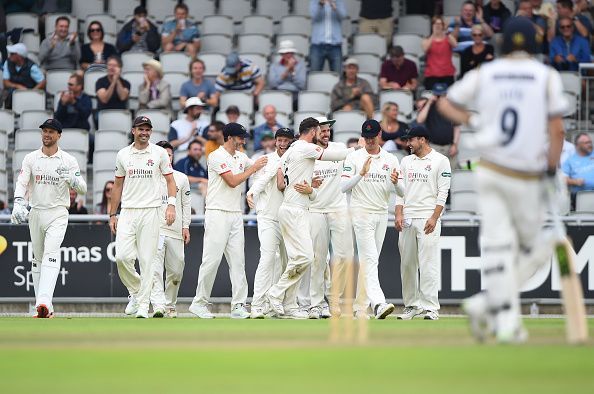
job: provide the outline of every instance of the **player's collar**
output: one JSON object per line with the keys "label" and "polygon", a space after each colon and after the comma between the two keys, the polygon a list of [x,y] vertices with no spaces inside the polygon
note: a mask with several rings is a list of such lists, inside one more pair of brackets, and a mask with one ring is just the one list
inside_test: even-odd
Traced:
{"label": "player's collar", "polygon": [[55,157],[60,158],[62,158],[62,151],[60,147],[58,145],[58,149],[54,155],[48,156],[44,153],[41,147],[38,151],[38,158],[48,157],[51,158]]}
{"label": "player's collar", "polygon": [[130,153],[133,154],[141,154],[148,153],[148,154],[152,153],[152,145],[153,145],[150,141],[148,145],[145,149],[140,150],[134,147],[134,143],[133,142],[130,146]]}

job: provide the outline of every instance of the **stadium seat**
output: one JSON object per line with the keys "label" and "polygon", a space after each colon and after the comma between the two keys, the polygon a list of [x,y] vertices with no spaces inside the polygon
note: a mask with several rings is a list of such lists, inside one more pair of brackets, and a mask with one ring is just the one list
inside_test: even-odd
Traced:
{"label": "stadium seat", "polygon": [[350,111],[337,111],[332,114],[332,118],[336,120],[336,122],[333,127],[333,132],[338,133],[344,131],[360,130],[362,124],[365,122],[366,118],[365,114],[361,111],[355,110]]}
{"label": "stadium seat", "polygon": [[359,131],[342,131],[338,132],[334,131],[332,140],[335,142],[343,143],[346,145],[349,139],[355,138],[358,140],[360,137],[361,132]]}
{"label": "stadium seat", "polygon": [[561,71],[560,74],[563,86],[563,90],[566,91],[571,92],[577,96],[580,96],[582,88],[581,85],[580,77],[578,72],[566,71]]}
{"label": "stadium seat", "polygon": [[310,12],[309,8],[310,2],[309,0],[293,0],[293,7],[292,14],[294,15],[305,16],[309,17],[310,16]]}
{"label": "stadium seat", "polygon": [[381,58],[377,54],[369,53],[358,53],[350,56],[354,58],[358,61],[359,67],[359,72],[375,74],[377,75],[381,69]]}
{"label": "stadium seat", "polygon": [[414,34],[395,34],[393,37],[393,44],[394,46],[398,45],[402,47],[405,53],[414,55],[420,58],[424,56],[424,52],[421,45],[422,37],[418,35]]}
{"label": "stadium seat", "polygon": [[358,77],[364,79],[370,83],[368,84],[370,84],[374,94],[378,94],[379,88],[379,82],[377,73],[362,72],[358,72]]}
{"label": "stadium seat", "polygon": [[306,91],[300,91],[298,97],[298,111],[312,111],[316,112],[319,111],[325,113],[330,112],[330,95],[328,92]]}
{"label": "stadium seat", "polygon": [[111,171],[113,177],[114,172],[117,154],[120,149],[102,150],[100,151],[96,149],[93,156],[93,168],[94,174],[98,171],[106,170]]}
{"label": "stadium seat", "polygon": [[92,71],[86,71],[84,74],[84,92],[88,95],[92,97],[96,97],[96,81],[101,78],[107,75],[107,72],[103,70],[96,70]]}
{"label": "stadium seat", "polygon": [[266,56],[262,54],[258,53],[242,53],[240,58],[249,60],[257,66],[260,70],[263,76],[267,75],[268,69],[268,61]]}
{"label": "stadium seat", "polygon": [[278,90],[265,90],[260,93],[259,100],[259,106],[262,110],[262,108],[267,105],[272,105],[276,107],[277,112],[282,112],[286,114],[289,114],[293,112],[292,108],[293,106],[293,97],[291,93],[286,91]]}
{"label": "stadium seat", "polygon": [[294,46],[297,50],[297,53],[302,55],[306,57],[309,56],[310,43],[308,36],[299,34],[279,34],[276,38],[276,47],[278,48],[279,43],[286,40],[290,40],[293,42]]}
{"label": "stadium seat", "polygon": [[178,1],[172,0],[146,0],[146,8],[150,17],[158,22],[161,22],[165,21],[167,17],[174,14],[174,8],[177,2]]}
{"label": "stadium seat", "polygon": [[305,119],[309,117],[318,117],[325,116],[328,114],[317,111],[298,111],[293,114],[293,130],[295,134],[298,134],[299,130],[299,126],[301,122]]}
{"label": "stadium seat", "polygon": [[88,36],[86,33],[91,22],[96,21],[100,22],[103,28],[104,33],[114,36],[118,34],[117,23],[116,18],[112,15],[101,13],[99,14],[93,14],[88,16],[85,20],[83,31],[82,30],[81,35],[84,35],[84,42],[88,44],[89,40]]}
{"label": "stadium seat", "polygon": [[475,214],[478,213],[478,194],[473,191],[459,191],[453,192],[452,190],[451,197],[451,211],[462,212],[466,212]]}
{"label": "stadium seat", "polygon": [[325,72],[309,72],[307,76],[307,90],[312,91],[331,92],[334,86],[339,81],[339,77],[337,73],[331,72]]}
{"label": "stadium seat", "polygon": [[88,146],[89,142],[88,131],[83,129],[74,129],[64,128],[59,143],[61,147],[70,153],[72,151],[84,152],[86,154],[88,151]]}
{"label": "stadium seat", "polygon": [[95,151],[114,150],[118,150],[122,148],[127,145],[129,141],[128,137],[128,133],[120,130],[97,130],[95,133]]}
{"label": "stadium seat", "polygon": [[344,1],[346,8],[348,17],[352,20],[357,20],[359,19],[360,7],[360,0],[344,0]]}
{"label": "stadium seat", "polygon": [[247,34],[238,36],[238,50],[239,54],[246,53],[259,53],[267,57],[271,52],[271,45],[270,38],[264,35],[256,34]]}
{"label": "stadium seat", "polygon": [[417,15],[412,14],[408,15],[403,15],[398,18],[398,34],[414,34],[419,35],[423,37],[428,37],[431,33],[431,19],[426,15]]}
{"label": "stadium seat", "polygon": [[62,16],[67,17],[70,21],[69,29],[69,33],[73,33],[78,31],[78,22],[77,18],[71,15],[59,13],[54,13],[50,14],[47,14],[46,18],[45,27],[45,35],[46,37],[50,35],[54,32],[55,28],[55,23],[57,18]]}
{"label": "stadium seat", "polygon": [[578,191],[576,195],[576,207],[575,211],[579,213],[587,212],[594,213],[594,190],[585,190],[583,191]]}
{"label": "stadium seat", "polygon": [[[193,16],[196,21],[203,21],[203,18],[208,15],[215,15],[215,0],[184,0],[184,3],[188,6],[189,10],[189,15]],[[203,33],[202,29],[200,33]]]}
{"label": "stadium seat", "polygon": [[452,173],[450,192],[467,191],[476,191],[475,180],[475,172],[467,170],[454,170]]}
{"label": "stadium seat", "polygon": [[208,15],[203,18],[200,33],[201,31],[201,35],[212,34],[222,34],[233,37],[234,31],[233,21],[231,17],[227,15]]}
{"label": "stadium seat", "polygon": [[205,66],[205,77],[214,77],[218,76],[225,64],[226,59],[225,55],[217,53],[200,53],[198,57],[200,59],[204,62]]}
{"label": "stadium seat", "polygon": [[132,122],[131,115],[130,111],[126,110],[112,109],[106,109],[98,112],[98,129],[121,130],[127,132],[131,130],[132,126]]}
{"label": "stadium seat", "polygon": [[103,0],[72,0],[72,14],[79,19],[84,20],[88,16],[94,14],[104,14],[104,4]]}
{"label": "stadium seat", "polygon": [[405,54],[405,58],[411,61],[415,64],[417,71],[420,71],[420,62],[419,58],[415,55],[411,54]]}
{"label": "stadium seat", "polygon": [[19,129],[15,134],[15,150],[28,150],[29,152],[34,150],[39,149],[42,144],[41,139],[41,131],[38,127],[34,129]]}
{"label": "stadium seat", "polygon": [[234,22],[241,22],[244,17],[251,15],[252,7],[250,0],[219,0],[219,14],[224,15],[228,15],[233,18]]}
{"label": "stadium seat", "polygon": [[109,0],[108,3],[108,14],[114,16],[119,21],[129,20],[128,16],[132,16],[134,8],[141,4],[141,0]]}
{"label": "stadium seat", "polygon": [[28,89],[26,90],[17,90],[13,92],[12,102],[12,109],[14,113],[19,115],[25,110],[45,110],[46,106],[46,96],[44,91],[38,90]]}
{"label": "stadium seat", "polygon": [[200,57],[204,54],[209,53],[217,53],[222,54],[225,56],[233,49],[232,40],[231,36],[222,34],[205,34],[200,37],[201,44]]}
{"label": "stadium seat", "polygon": [[370,53],[378,55],[380,57],[384,57],[387,52],[386,41],[384,37],[378,34],[358,34],[353,37],[353,54],[364,53]]}
{"label": "stadium seat", "polygon": [[176,72],[189,73],[189,65],[192,59],[188,55],[182,52],[167,52],[161,54],[159,59],[165,73]]}
{"label": "stadium seat", "polygon": [[[5,130],[0,130],[0,151],[3,152],[7,152],[9,147],[8,140],[8,132]],[[4,160],[4,165],[0,165],[0,170],[6,170],[6,163]]]}
{"label": "stadium seat", "polygon": [[21,38],[21,42],[24,43],[28,51],[34,53],[38,54],[40,49],[40,38],[38,33],[29,32],[27,33],[22,34]]}
{"label": "stadium seat", "polygon": [[171,119],[168,111],[161,110],[155,109],[143,109],[136,112],[135,116],[144,116],[148,117],[151,121],[154,131],[161,131],[168,132],[170,128]]}
{"label": "stadium seat", "polygon": [[289,15],[289,0],[257,0],[255,14],[258,15],[270,16],[274,22],[279,22],[283,16]]}
{"label": "stadium seat", "polygon": [[[249,116],[243,113],[241,113],[237,121],[237,123],[241,124],[242,125],[247,129],[245,130],[250,130],[251,128],[251,122]],[[228,123],[229,121],[226,114],[224,112],[220,111],[218,111],[215,119],[224,123]]]}
{"label": "stadium seat", "polygon": [[[281,112],[277,112],[277,114],[276,119],[279,124],[285,127],[291,127],[291,123],[288,114],[283,113]],[[256,112],[254,116],[254,126],[257,126],[262,124],[266,122],[266,121],[261,112]]]}
{"label": "stadium seat", "polygon": [[68,81],[74,70],[57,69],[55,70],[48,70],[46,73],[46,91],[49,95],[54,96],[60,92],[68,90]]}
{"label": "stadium seat", "polygon": [[153,54],[150,52],[133,52],[129,51],[122,53],[121,57],[123,66],[122,67],[122,73],[129,72],[129,71],[136,72],[142,72],[143,68],[142,63],[153,59]]}
{"label": "stadium seat", "polygon": [[133,110],[138,109],[138,99],[140,88],[144,83],[144,71],[129,71],[122,73],[122,77],[130,83],[130,97],[128,101],[128,107]]}
{"label": "stadium seat", "polygon": [[0,130],[4,130],[9,134],[13,133],[14,131],[15,118],[14,113],[13,111],[6,109],[0,109]]}
{"label": "stadium seat", "polygon": [[172,109],[175,111],[180,110],[179,103],[180,92],[182,84],[186,82],[189,78],[187,73],[172,72],[170,73],[164,73],[164,80],[170,84],[171,97],[173,98],[172,103]]}
{"label": "stadium seat", "polygon": [[567,91],[564,91],[563,93],[565,97],[568,102],[568,107],[567,111],[563,114],[563,117],[566,118],[570,117],[572,118],[576,117],[577,113],[578,105],[579,105],[577,96],[571,92]]}
{"label": "stadium seat", "polygon": [[196,215],[204,215],[205,205],[205,198],[199,193],[195,191],[191,191],[191,207],[195,212]]}
{"label": "stadium seat", "polygon": [[9,31],[16,28],[31,29],[38,34],[39,32],[38,28],[39,26],[39,18],[37,14],[33,13],[11,13],[6,16],[6,23],[7,31]]}
{"label": "stadium seat", "polygon": [[270,38],[274,35],[274,28],[273,21],[271,17],[266,15],[252,15],[244,18],[242,22],[242,30],[243,34],[257,34],[266,36]]}
{"label": "stadium seat", "polygon": [[234,105],[238,106],[241,113],[250,115],[254,112],[253,99],[252,94],[242,91],[223,91],[220,96],[219,106],[221,110],[220,112],[224,112],[229,106]]}
{"label": "stadium seat", "polygon": [[[15,182],[21,169],[23,160],[26,155],[32,151],[30,150],[20,150],[16,149],[13,151],[12,160],[13,179]],[[41,141],[38,146],[34,149],[38,149],[41,145]],[[39,141],[41,140],[41,137],[38,137]],[[113,170],[113,165],[112,168]]]}
{"label": "stadium seat", "polygon": [[310,17],[301,15],[287,15],[281,18],[280,25],[280,34],[298,34],[303,35],[309,37],[311,33],[312,26]]}
{"label": "stadium seat", "polygon": [[49,118],[53,118],[53,112],[46,110],[24,110],[21,114],[19,121],[19,129],[34,129],[39,127],[43,122]]}
{"label": "stadium seat", "polygon": [[[462,5],[464,4],[465,0],[448,0],[443,2],[443,15],[459,15],[461,11]],[[448,22],[446,20],[446,27]]]}
{"label": "stadium seat", "polygon": [[157,130],[153,130],[153,131],[150,138],[150,142],[155,143],[162,141],[167,141],[168,139],[168,132]]}
{"label": "stadium seat", "polygon": [[380,93],[380,107],[381,109],[386,102],[394,102],[398,104],[399,108],[399,112],[408,117],[412,116],[413,108],[413,102],[414,102],[412,93],[408,90],[385,90]]}
{"label": "stadium seat", "polygon": [[[114,169],[115,165],[115,154],[114,156],[111,169],[99,170],[94,170],[93,175],[93,207],[95,207],[101,202],[103,190],[107,181],[113,181],[115,177],[115,173]],[[96,162],[94,158],[94,163]]]}

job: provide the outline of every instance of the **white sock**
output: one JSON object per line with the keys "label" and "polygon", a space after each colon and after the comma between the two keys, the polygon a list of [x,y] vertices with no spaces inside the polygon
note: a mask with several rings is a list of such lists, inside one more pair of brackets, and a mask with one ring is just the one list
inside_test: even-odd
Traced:
{"label": "white sock", "polygon": [[40,265],[41,265],[39,261],[33,260],[32,262],[32,266],[31,270],[35,297],[37,300],[37,296],[39,292],[40,269]]}
{"label": "white sock", "polygon": [[53,306],[52,301],[57,279],[59,275],[60,268],[59,267],[44,265],[42,263],[39,283],[37,301],[36,305],[45,304],[48,308],[51,314],[53,311]]}

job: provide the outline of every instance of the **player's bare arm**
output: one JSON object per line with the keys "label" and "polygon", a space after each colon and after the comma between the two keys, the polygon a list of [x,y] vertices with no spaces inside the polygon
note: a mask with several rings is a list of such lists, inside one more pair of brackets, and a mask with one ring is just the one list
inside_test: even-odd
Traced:
{"label": "player's bare arm", "polygon": [[282,192],[285,190],[286,186],[286,185],[283,173],[281,168],[280,167],[277,171],[277,186],[278,190]]}
{"label": "player's bare arm", "polygon": [[109,226],[111,231],[115,236],[117,229],[117,220],[118,222],[117,213],[117,209],[120,205],[123,186],[124,181],[125,177],[115,177],[114,183],[112,191],[112,195],[111,212],[109,212]]}
{"label": "player's bare arm", "polygon": [[427,221],[424,227],[424,230],[425,234],[431,234],[434,230],[443,210],[444,207],[440,205],[436,205],[435,209],[432,215]]}
{"label": "player's bare arm", "polygon": [[396,205],[395,208],[395,227],[398,232],[401,232],[403,228],[404,223],[403,210],[403,205]]}
{"label": "player's bare arm", "polygon": [[470,120],[471,114],[470,112],[460,107],[455,105],[450,101],[446,98],[440,99],[437,104],[437,107],[441,114],[449,119],[455,123],[460,124],[469,124]]}
{"label": "player's bare arm", "polygon": [[168,205],[166,211],[165,217],[167,225],[171,226],[175,220],[176,214],[175,208],[176,202],[176,193],[177,191],[175,181],[172,173],[170,174],[164,175],[167,184],[168,198]]}

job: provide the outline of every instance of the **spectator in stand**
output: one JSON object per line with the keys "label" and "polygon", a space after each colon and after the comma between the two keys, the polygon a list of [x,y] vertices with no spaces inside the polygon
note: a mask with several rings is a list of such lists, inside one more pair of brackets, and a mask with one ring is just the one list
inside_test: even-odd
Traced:
{"label": "spectator in stand", "polygon": [[416,90],[417,86],[418,71],[414,62],[405,58],[403,48],[400,46],[393,46],[388,52],[390,58],[382,63],[379,79],[379,85],[382,90],[397,89],[406,89],[412,91]]}
{"label": "spectator in stand", "polygon": [[460,125],[455,125],[438,111],[437,105],[437,101],[442,99],[445,95],[447,91],[447,85],[439,83],[434,85],[431,97],[426,101],[424,105],[417,114],[417,124],[424,125],[431,135],[430,139],[431,147],[448,158],[450,162],[451,169],[458,168],[457,162],[458,144],[460,137]]}
{"label": "spectator in stand", "polygon": [[113,180],[110,180],[105,183],[104,188],[102,194],[101,202],[97,206],[95,214],[106,214],[110,213],[111,199],[114,182]]}
{"label": "spectator in stand", "polygon": [[104,42],[104,32],[102,24],[98,21],[93,21],[88,25],[87,34],[90,42],[82,46],[81,51],[80,65],[83,71],[87,70],[91,66],[99,66],[105,68],[106,61],[110,56],[117,55],[117,51],[115,47],[108,43]]}
{"label": "spectator in stand", "polygon": [[4,62],[3,69],[3,79],[5,102],[5,109],[12,109],[12,94],[15,90],[36,89],[44,89],[46,84],[45,76],[37,64],[27,58],[27,49],[24,43],[18,43],[16,44],[7,46],[8,59]]}
{"label": "spectator in stand", "polygon": [[561,31],[561,36],[556,36],[551,43],[549,56],[551,65],[556,69],[560,71],[578,71],[579,67],[579,63],[587,63],[591,62],[591,57],[590,46],[587,39],[574,32],[574,22],[568,17],[561,17],[559,21],[559,27]]}
{"label": "spectator in stand", "polygon": [[473,45],[464,50],[461,55],[461,77],[467,72],[477,67],[482,63],[490,61],[494,59],[494,49],[492,45],[488,44],[483,41],[484,36],[481,25],[474,25],[472,31]]}
{"label": "spectator in stand", "polygon": [[276,148],[276,141],[273,132],[267,131],[261,136],[261,140],[260,149],[254,149],[255,151],[251,158],[253,161],[264,155],[274,152]]}
{"label": "spectator in stand", "polygon": [[205,156],[207,160],[209,155],[223,145],[225,141],[224,139],[223,130],[225,123],[218,121],[213,121],[209,127],[207,133],[207,141],[204,146]]}
{"label": "spectator in stand", "polygon": [[79,73],[74,73],[69,77],[67,90],[61,93],[57,109],[53,117],[58,119],[64,128],[75,128],[79,129],[90,130],[89,118],[92,112],[92,100],[83,90],[83,78]]}
{"label": "spectator in stand", "polygon": [[117,38],[116,47],[120,53],[130,51],[153,52],[157,52],[160,46],[160,38],[157,27],[153,23],[148,20],[146,8],[142,6],[137,6],[134,10],[134,17],[124,25],[118,34]]}
{"label": "spectator in stand", "polygon": [[239,119],[240,115],[240,111],[238,107],[234,105],[230,105],[225,111],[225,112],[227,119],[227,123],[237,123]]}
{"label": "spectator in stand", "polygon": [[330,70],[341,74],[342,50],[342,20],[348,16],[345,4],[343,0],[310,0],[310,14],[312,22],[312,29],[310,51],[310,71],[323,71],[325,60],[328,60]]}
{"label": "spectator in stand", "polygon": [[279,61],[271,63],[268,75],[268,86],[270,89],[290,91],[293,96],[294,107],[296,110],[296,105],[299,91],[304,90],[306,86],[306,66],[304,61],[300,61],[295,55],[297,51],[292,41],[288,40],[284,40],[279,43],[278,54],[282,56]]}
{"label": "spectator in stand", "polygon": [[483,16],[486,23],[490,26],[494,33],[501,33],[504,25],[507,19],[511,17],[511,11],[503,4],[501,0],[490,0],[487,4],[483,6]]}
{"label": "spectator in stand", "polygon": [[69,33],[70,21],[68,17],[61,16],[56,19],[55,26],[55,31],[43,40],[40,45],[39,56],[40,66],[46,70],[63,69],[77,69],[81,53],[80,50],[80,45],[77,39],[78,37],[77,32]]}
{"label": "spectator in stand", "polygon": [[189,11],[187,5],[183,3],[176,3],[174,10],[175,19],[165,22],[162,28],[161,45],[164,52],[174,51],[187,53],[193,60],[200,49],[200,34],[196,23],[188,19],[188,15]]}
{"label": "spectator in stand", "polygon": [[483,28],[485,36],[488,39],[493,36],[493,31],[483,18],[483,9],[480,7],[476,7],[473,1],[468,0],[463,3],[460,16],[454,17],[449,26],[448,30],[456,39],[458,43],[454,51],[461,52],[469,46],[472,45],[471,29],[473,25],[480,24]]}
{"label": "spectator in stand", "polygon": [[424,84],[427,89],[432,89],[435,83],[444,83],[449,86],[454,82],[456,70],[452,62],[452,51],[457,45],[456,38],[451,34],[446,34],[445,23],[441,16],[434,16],[432,19],[432,32],[431,36],[422,40],[422,47],[426,55],[425,79]]}
{"label": "spectator in stand", "polygon": [[116,56],[112,56],[107,59],[107,75],[101,78],[96,81],[96,92],[98,100],[97,105],[97,110],[100,111],[104,109],[126,109],[127,107],[130,91],[130,83],[121,77],[121,73],[122,63],[120,58]]}
{"label": "spectator in stand", "polygon": [[577,16],[581,16],[580,15],[587,19],[591,23],[589,24],[594,25],[594,17],[590,11],[590,0],[574,0],[574,8],[576,15]]}
{"label": "spectator in stand", "polygon": [[180,106],[185,107],[186,100],[191,97],[197,97],[209,107],[214,108],[218,106],[220,93],[216,89],[215,84],[210,80],[204,78],[205,64],[201,59],[195,59],[191,61],[189,68],[191,79],[183,83],[180,90]]}
{"label": "spectator in stand", "polygon": [[236,52],[232,52],[227,56],[225,66],[219,75],[216,80],[216,89],[221,92],[227,90],[235,90],[250,91],[256,101],[260,93],[264,89],[265,83],[259,68],[248,59],[241,59]]}
{"label": "spectator in stand", "polygon": [[572,207],[575,207],[575,199],[577,191],[590,190],[594,190],[594,160],[592,140],[588,133],[582,132],[575,137],[575,153],[568,158],[562,165],[561,169],[567,178],[566,181],[571,193]]}
{"label": "spectator in stand", "polygon": [[381,128],[381,135],[380,144],[384,150],[393,153],[398,153],[399,159],[407,154],[408,146],[408,141],[401,140],[401,138],[407,131],[409,127],[407,124],[398,120],[399,107],[397,103],[393,102],[386,102],[381,109],[382,117],[380,124]]}
{"label": "spectator in stand", "polygon": [[70,205],[68,210],[69,214],[88,214],[88,211],[86,207],[84,207],[83,202],[82,200],[77,201],[78,194],[75,190],[71,188],[69,191]]}
{"label": "spectator in stand", "polygon": [[276,109],[273,105],[266,105],[262,110],[262,114],[266,122],[257,126],[253,129],[254,146],[254,151],[262,149],[261,140],[265,134],[272,133],[274,140],[274,135],[278,129],[285,127],[279,123],[276,119],[277,114]]}
{"label": "spectator in stand", "polygon": [[392,41],[394,22],[393,13],[392,0],[362,0],[361,5],[359,23],[359,33],[373,33],[381,35],[386,39],[387,48]]}
{"label": "spectator in stand", "polygon": [[349,138],[347,141],[346,146],[347,144],[347,148],[356,148],[358,145],[358,138]]}
{"label": "spectator in stand", "polygon": [[208,122],[200,118],[205,105],[198,97],[192,97],[186,100],[184,111],[186,115],[183,119],[178,119],[171,123],[169,132],[168,139],[173,148],[179,151],[183,151],[187,150],[190,142],[197,139],[201,135],[203,134],[204,129],[208,126]]}
{"label": "spectator in stand", "polygon": [[169,111],[171,110],[171,99],[170,84],[163,79],[164,73],[161,63],[156,60],[153,59],[143,62],[144,74],[144,83],[139,88],[139,94],[138,98],[139,104],[139,109],[163,109]]}
{"label": "spectator in stand", "polygon": [[[534,1],[530,0],[520,0],[518,7],[517,16],[523,16],[529,18],[532,22],[536,30],[537,36],[536,42],[538,47],[536,53],[541,54],[548,54],[547,35],[547,22],[544,17],[540,15],[535,13],[533,5]],[[554,30],[554,23],[552,23],[553,28]],[[554,11],[555,10],[551,8]]]}
{"label": "spectator in stand", "polygon": [[550,28],[549,30],[548,37],[548,41],[552,42],[555,36],[561,36],[562,34],[560,27],[560,22],[561,18],[570,18],[573,22],[576,34],[588,40],[588,42],[593,31],[593,25],[587,17],[574,8],[572,0],[557,0],[556,6],[557,14],[555,19],[555,14],[550,15],[555,22],[555,30],[553,34]]}
{"label": "spectator in stand", "polygon": [[5,201],[1,200],[0,201],[0,214],[5,215],[11,215],[12,211],[11,210],[8,206]]}
{"label": "spectator in stand", "polygon": [[197,188],[203,196],[206,196],[208,180],[208,171],[199,163],[203,155],[203,146],[201,141],[194,140],[189,143],[187,150],[187,156],[174,164],[174,169],[187,175],[191,186]]}
{"label": "spectator in stand", "polygon": [[331,109],[333,112],[339,110],[349,111],[354,110],[362,110],[366,115],[367,119],[372,119],[374,114],[375,106],[375,96],[371,87],[367,80],[359,78],[357,74],[359,69],[358,62],[355,58],[348,58],[345,62],[343,76],[333,88],[331,94]]}

